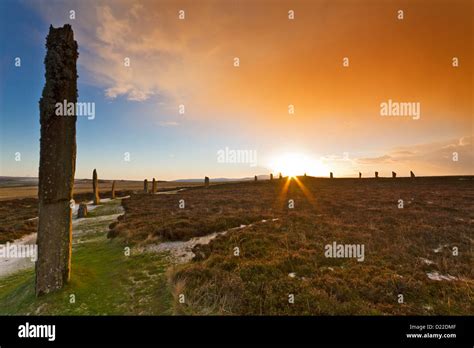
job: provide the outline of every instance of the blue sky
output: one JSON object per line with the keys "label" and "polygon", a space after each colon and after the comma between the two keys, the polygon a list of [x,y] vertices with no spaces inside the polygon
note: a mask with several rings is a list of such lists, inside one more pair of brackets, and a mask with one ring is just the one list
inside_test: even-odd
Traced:
{"label": "blue sky", "polygon": [[[160,109],[160,97],[156,96],[146,102],[130,101],[123,97],[119,97],[112,100],[105,96],[104,89],[87,83],[83,77],[89,74],[79,63],[78,70],[79,101],[95,101],[96,115],[94,121],[79,117],[77,123],[77,167],[76,178],[89,177],[93,168],[97,168],[102,177],[112,178],[141,179],[143,172],[161,179],[173,179],[207,175],[205,166],[215,167],[216,150],[221,149],[223,143],[231,147],[233,142],[230,136],[219,135],[219,127],[210,130],[212,137],[207,134],[198,135],[194,130],[204,127],[198,120],[188,122],[186,128],[174,126],[174,119],[180,121],[178,112],[168,112]],[[44,68],[43,61],[45,53],[44,45],[49,25],[31,5],[12,1],[2,1],[0,5],[2,12],[0,38],[2,43],[1,50],[0,108],[1,126],[1,175],[22,176],[37,176],[39,153],[39,101],[44,83]],[[236,165],[214,171],[214,175],[247,175],[248,165],[241,165],[241,171],[235,172]],[[163,126],[153,118],[158,114],[169,115]],[[15,67],[14,62],[15,57],[21,57],[21,67]],[[15,155],[18,151],[21,155],[21,161],[15,161]],[[124,161],[126,152],[130,153],[130,162]]]}

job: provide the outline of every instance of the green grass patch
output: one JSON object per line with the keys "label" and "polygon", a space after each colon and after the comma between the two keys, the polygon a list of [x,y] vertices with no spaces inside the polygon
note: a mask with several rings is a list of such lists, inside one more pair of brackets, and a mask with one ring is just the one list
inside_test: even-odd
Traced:
{"label": "green grass patch", "polygon": [[[132,252],[130,256],[125,255],[123,243],[119,240],[109,240],[105,237],[111,220],[105,220],[98,222],[86,219],[77,226],[82,232],[78,237],[74,238],[71,280],[64,288],[59,291],[37,298],[34,293],[34,270],[22,271],[2,279],[0,287],[0,315],[144,315],[160,315],[171,314],[172,296],[167,286],[165,272],[169,264],[162,255],[147,253],[137,254]],[[107,203],[93,211],[97,214],[114,214],[118,212],[119,201]]]}

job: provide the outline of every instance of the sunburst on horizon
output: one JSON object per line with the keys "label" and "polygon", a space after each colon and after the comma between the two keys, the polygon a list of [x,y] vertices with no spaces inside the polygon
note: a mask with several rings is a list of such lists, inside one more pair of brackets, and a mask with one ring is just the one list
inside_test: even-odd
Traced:
{"label": "sunburst on horizon", "polygon": [[329,171],[327,167],[319,160],[312,158],[304,153],[290,152],[286,152],[271,159],[269,166],[273,173],[280,173],[284,176],[292,178],[306,174],[313,176],[325,176]]}

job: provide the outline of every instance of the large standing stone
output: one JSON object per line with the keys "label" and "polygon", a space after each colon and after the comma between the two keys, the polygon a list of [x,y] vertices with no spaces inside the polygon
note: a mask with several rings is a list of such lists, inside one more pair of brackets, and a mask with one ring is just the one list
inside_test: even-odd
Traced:
{"label": "large standing stone", "polygon": [[93,195],[94,195],[93,199],[94,205],[96,205],[100,204],[100,200],[98,182],[98,177],[96,169],[94,169],[93,172],[93,180],[92,178],[93,186]]}
{"label": "large standing stone", "polygon": [[87,205],[85,202],[81,202],[78,209],[78,218],[83,218],[87,217],[88,210]]}
{"label": "large standing stone", "polygon": [[280,171],[279,175],[279,179],[282,179],[282,173]]}
{"label": "large standing stone", "polygon": [[271,172],[270,176],[270,180],[273,180],[273,174]]}
{"label": "large standing stone", "polygon": [[257,182],[258,180],[258,178],[256,174],[254,177],[254,181]]}
{"label": "large standing stone", "polygon": [[414,175],[413,171],[410,171],[410,174],[411,178],[415,178],[415,173]]}
{"label": "large standing stone", "polygon": [[148,180],[146,179],[144,179],[144,193],[148,193]]}
{"label": "large standing stone", "polygon": [[330,178],[333,179],[333,172],[330,172]]}
{"label": "large standing stone", "polygon": [[111,199],[115,199],[116,198],[115,191],[115,186],[116,182],[115,179],[112,183],[111,194]]}
{"label": "large standing stone", "polygon": [[36,264],[36,270],[35,291],[37,296],[62,288],[70,277],[72,237],[72,211],[71,207],[74,184],[76,153],[76,112],[71,116],[62,116],[56,115],[56,103],[77,103],[77,74],[76,63],[78,56],[78,47],[74,37],[73,31],[70,25],[65,25],[61,28],[54,28],[50,26],[48,35],[46,39],[45,76],[46,80],[40,101],[40,119],[41,129],[38,190],[39,206],[39,217],[37,241],[38,249],[38,256]]}
{"label": "large standing stone", "polygon": [[378,171],[375,171],[375,178],[378,178],[379,176],[379,175]]}
{"label": "large standing stone", "polygon": [[205,187],[209,187],[209,181],[210,183],[209,177],[206,176],[204,181]]}
{"label": "large standing stone", "polygon": [[156,181],[155,178],[153,178],[152,183],[152,193],[155,194],[156,192],[156,187],[157,189],[156,185]]}
{"label": "large standing stone", "polygon": [[359,174],[359,178],[362,178],[362,175],[360,171]]}
{"label": "large standing stone", "polygon": [[397,175],[395,171],[394,173],[392,170],[392,178],[396,178],[396,174]]}

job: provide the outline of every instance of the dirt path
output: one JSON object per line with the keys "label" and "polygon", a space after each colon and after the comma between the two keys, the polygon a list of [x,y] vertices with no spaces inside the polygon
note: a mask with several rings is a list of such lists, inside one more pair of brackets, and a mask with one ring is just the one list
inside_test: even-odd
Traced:
{"label": "dirt path", "polygon": [[140,252],[152,252],[161,253],[168,252],[172,262],[180,264],[190,262],[195,256],[194,252],[192,251],[195,246],[200,245],[208,245],[212,240],[221,235],[226,235],[228,232],[245,228],[252,226],[258,223],[265,223],[268,221],[276,221],[279,219],[277,218],[269,220],[262,220],[252,224],[239,226],[220,232],[216,232],[206,235],[200,237],[196,237],[186,241],[163,242],[158,244],[154,244],[148,245],[139,249]]}

